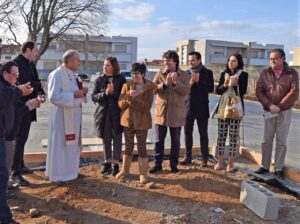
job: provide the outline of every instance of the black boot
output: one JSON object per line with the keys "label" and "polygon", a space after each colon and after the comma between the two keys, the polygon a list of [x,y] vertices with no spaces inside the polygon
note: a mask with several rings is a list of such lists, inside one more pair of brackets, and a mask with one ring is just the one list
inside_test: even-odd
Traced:
{"label": "black boot", "polygon": [[173,167],[171,167],[171,172],[174,173],[179,173],[181,171],[175,166]]}
{"label": "black boot", "polygon": [[262,167],[261,166],[258,170],[254,171],[254,173],[259,174],[264,174],[269,172],[269,170]]}
{"label": "black boot", "polygon": [[19,173],[13,173],[10,178],[10,179],[16,183],[20,186],[29,186],[30,184],[27,180],[23,178],[23,176]]}
{"label": "black boot", "polygon": [[112,175],[114,176],[120,172],[119,169],[119,165],[116,163],[114,163],[112,169]]}
{"label": "black boot", "polygon": [[183,161],[182,159],[179,163],[179,165],[192,165],[192,161],[191,158],[185,156],[183,159]]}
{"label": "black boot", "polygon": [[107,173],[112,171],[112,168],[111,163],[106,162],[102,165],[101,172],[100,170],[101,174],[107,174]]}
{"label": "black boot", "polygon": [[162,166],[156,165],[152,166],[149,170],[149,173],[154,173],[162,170]]}

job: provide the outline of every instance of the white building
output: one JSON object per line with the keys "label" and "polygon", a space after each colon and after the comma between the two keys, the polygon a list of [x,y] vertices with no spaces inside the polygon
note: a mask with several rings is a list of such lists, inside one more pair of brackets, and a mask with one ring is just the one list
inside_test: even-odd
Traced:
{"label": "white building", "polygon": [[177,42],[177,51],[179,55],[181,65],[188,65],[188,53],[192,51],[197,51],[201,53],[202,59],[203,64],[226,64],[228,56],[234,53],[239,53],[243,56],[245,64],[250,65],[269,65],[269,55],[271,50],[275,48],[284,48],[284,45],[274,44],[261,44],[254,42],[235,42],[216,40],[181,40]]}
{"label": "white building", "polygon": [[70,35],[63,39],[58,39],[52,42],[47,50],[40,59],[37,64],[37,69],[42,73],[48,73],[54,69],[61,64],[61,58],[64,52],[69,49],[75,49],[80,53],[81,61],[80,71],[88,74],[92,74],[98,72],[102,72],[103,61],[108,54],[114,56],[118,59],[120,66],[120,70],[129,70],[132,63],[137,61],[137,38],[135,37],[111,36],[113,37],[100,35],[101,36],[77,35]]}
{"label": "white building", "polygon": [[[37,64],[37,68],[40,76],[45,78],[49,73],[61,64],[61,59],[64,52],[69,49],[76,49],[80,54],[81,60],[80,73],[93,74],[97,72],[102,72],[103,61],[107,55],[115,56],[119,62],[121,70],[130,70],[131,64],[137,61],[137,37],[107,36],[99,35],[101,36],[77,35],[69,35],[63,39],[57,39],[51,42],[46,52],[42,55]],[[11,60],[20,53],[20,47],[16,45],[3,45],[2,61],[7,61]],[[38,45],[39,41],[37,41]]]}

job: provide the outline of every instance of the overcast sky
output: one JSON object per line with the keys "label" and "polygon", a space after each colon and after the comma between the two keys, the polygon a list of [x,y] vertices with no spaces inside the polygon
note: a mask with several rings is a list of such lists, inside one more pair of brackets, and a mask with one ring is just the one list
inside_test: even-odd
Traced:
{"label": "overcast sky", "polygon": [[234,41],[256,41],[259,43],[265,43],[284,44],[287,53],[294,47],[300,47],[300,0],[221,0],[114,0],[108,0],[112,14],[107,25],[106,35],[138,36],[138,59],[160,59],[163,52],[169,49],[175,49],[177,41],[183,39],[208,39]]}

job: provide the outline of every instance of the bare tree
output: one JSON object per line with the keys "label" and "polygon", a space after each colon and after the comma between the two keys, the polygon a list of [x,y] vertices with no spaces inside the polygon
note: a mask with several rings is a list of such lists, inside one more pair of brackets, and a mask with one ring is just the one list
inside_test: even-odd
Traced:
{"label": "bare tree", "polygon": [[3,34],[6,33],[7,29],[9,29],[9,27],[13,27],[15,24],[15,20],[14,22],[13,17],[17,10],[18,6],[18,0],[0,0],[0,27],[2,31],[3,29]]}
{"label": "bare tree", "polygon": [[[39,40],[40,46],[39,53],[40,57],[47,49],[50,43],[55,39],[64,37],[65,34],[82,33],[88,33],[92,34],[101,32],[104,28],[104,25],[108,18],[109,12],[106,0],[19,0],[18,5],[19,12],[21,12],[22,18],[25,23],[28,30],[28,40],[36,41]],[[11,26],[8,28],[14,37],[14,41],[17,42],[17,27]],[[4,0],[7,1],[15,1],[13,0]]]}
{"label": "bare tree", "polygon": [[7,21],[7,17],[11,12],[12,14],[13,7],[14,9],[13,5],[14,7],[14,2],[13,2],[10,0],[0,0],[0,19],[1,23],[3,23]]}

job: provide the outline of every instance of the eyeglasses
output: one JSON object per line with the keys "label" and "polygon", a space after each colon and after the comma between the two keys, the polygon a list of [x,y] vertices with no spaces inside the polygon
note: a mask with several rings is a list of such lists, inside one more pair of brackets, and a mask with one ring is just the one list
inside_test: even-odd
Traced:
{"label": "eyeglasses", "polygon": [[277,57],[275,58],[269,58],[270,61],[277,61],[282,58]]}
{"label": "eyeglasses", "polygon": [[9,74],[17,78],[18,78],[19,74],[20,73],[14,73],[10,72]]}
{"label": "eyeglasses", "polygon": [[142,73],[138,72],[131,72],[131,76],[137,76]]}

